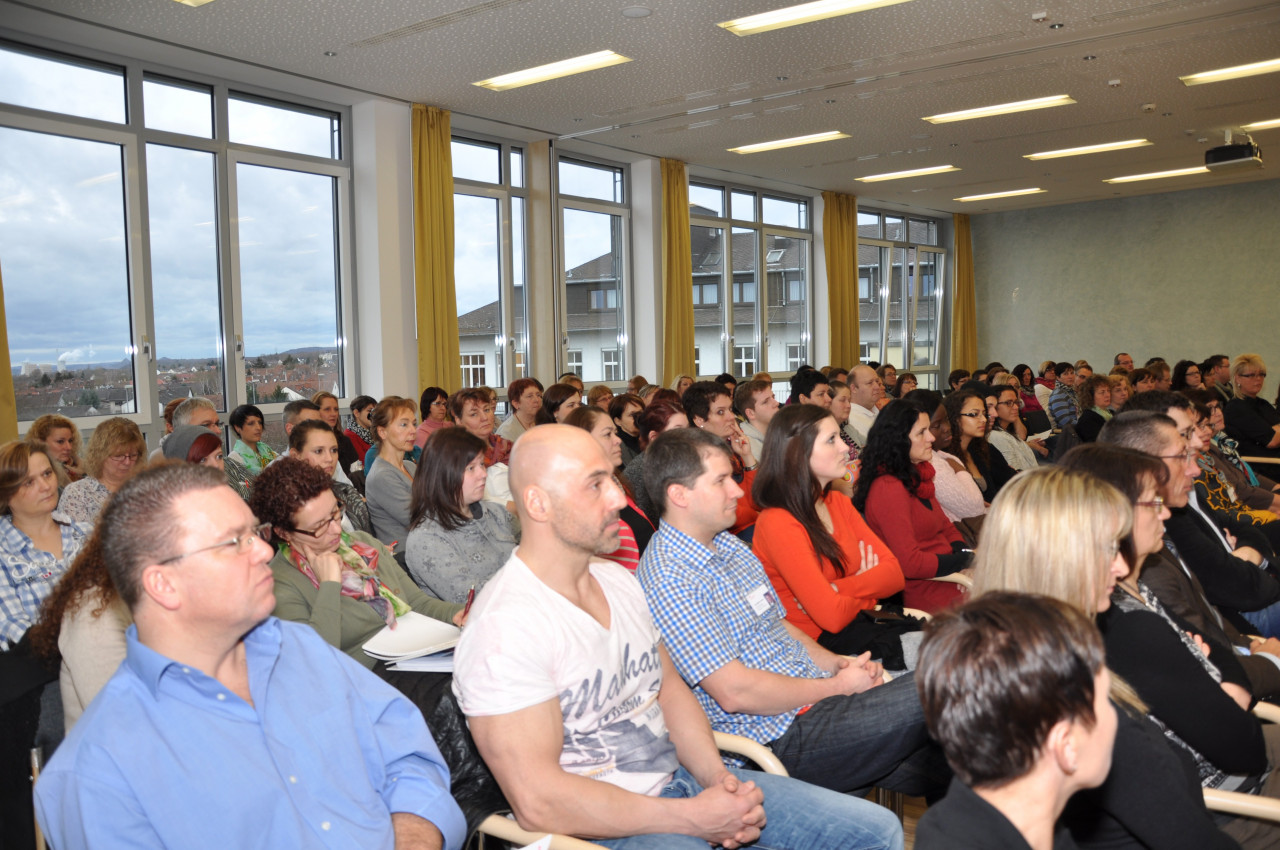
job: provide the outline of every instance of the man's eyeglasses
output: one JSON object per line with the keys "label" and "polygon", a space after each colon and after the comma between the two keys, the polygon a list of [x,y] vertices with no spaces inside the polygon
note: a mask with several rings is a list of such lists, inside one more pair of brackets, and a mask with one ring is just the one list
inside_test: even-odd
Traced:
{"label": "man's eyeglasses", "polygon": [[326,532],[331,524],[336,523],[340,525],[344,516],[344,512],[343,507],[339,505],[334,509],[329,518],[318,524],[309,530],[294,528],[289,529],[289,531],[310,537],[317,538]]}
{"label": "man's eyeglasses", "polygon": [[227,547],[235,547],[236,554],[243,554],[250,549],[255,537],[265,542],[269,542],[271,537],[271,523],[260,523],[253,526],[247,531],[240,534],[235,537],[164,559],[158,562],[159,565],[164,565],[178,561],[199,553]]}
{"label": "man's eyeglasses", "polygon": [[1182,460],[1185,462],[1189,463],[1195,460],[1198,454],[1197,450],[1188,448],[1181,453],[1163,456],[1156,456],[1162,459],[1167,459]]}

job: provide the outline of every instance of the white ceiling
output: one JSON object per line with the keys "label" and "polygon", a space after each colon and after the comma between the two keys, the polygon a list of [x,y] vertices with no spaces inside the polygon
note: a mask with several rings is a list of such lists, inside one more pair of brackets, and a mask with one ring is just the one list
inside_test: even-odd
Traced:
{"label": "white ceiling", "polygon": [[[788,0],[494,0],[218,0],[196,9],[168,0],[44,0],[9,7],[53,11],[41,26],[47,38],[85,22],[255,65],[523,128],[522,136],[574,137],[634,153],[675,158],[701,166],[922,210],[974,212],[1015,209],[1266,179],[1277,169],[1219,173],[1113,186],[1103,178],[1201,165],[1205,148],[1222,142],[1224,129],[1280,117],[1280,73],[1187,88],[1179,75],[1280,57],[1280,3],[1255,0],[1065,0],[922,0],[742,38],[715,26],[718,21],[788,5]],[[498,94],[472,85],[477,80],[602,49],[619,51],[634,62]],[[1064,93],[1078,100],[1076,105],[936,126],[920,119],[934,113]],[[851,134],[849,139],[744,157],[725,150],[737,145],[836,129]],[[1022,154],[1141,137],[1154,146],[1036,163]],[[875,184],[856,183],[859,176],[942,164],[958,165],[960,172]],[[1047,192],[978,204],[956,204],[954,197],[1034,186]],[[1280,157],[1280,129],[1255,133],[1255,141]],[[620,12],[634,2],[651,8],[651,16],[632,20]]]}

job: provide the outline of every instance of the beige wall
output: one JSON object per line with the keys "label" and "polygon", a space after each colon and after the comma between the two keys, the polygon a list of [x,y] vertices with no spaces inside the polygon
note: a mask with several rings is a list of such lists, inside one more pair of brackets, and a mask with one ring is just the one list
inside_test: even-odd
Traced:
{"label": "beige wall", "polygon": [[1267,361],[1271,375],[1262,394],[1273,402],[1280,368],[1280,180],[1272,179],[1244,184],[1013,212],[976,215],[972,219],[977,299],[980,362],[999,360],[1007,365],[1085,358],[1097,367],[1110,367],[1115,352],[1127,350],[1139,365],[1151,356],[1162,355],[1172,364],[1183,357],[1199,360],[1213,353],[1257,352]]}

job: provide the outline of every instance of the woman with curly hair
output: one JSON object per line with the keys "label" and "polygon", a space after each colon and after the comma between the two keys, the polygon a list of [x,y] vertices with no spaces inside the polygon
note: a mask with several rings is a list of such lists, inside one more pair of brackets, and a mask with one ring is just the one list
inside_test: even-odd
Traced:
{"label": "woman with curly hair", "polygon": [[110,496],[134,474],[147,466],[146,443],[137,424],[122,417],[113,417],[102,422],[94,430],[87,449],[85,477],[68,485],[58,503],[58,509],[72,520],[89,523],[95,520]]}
{"label": "woman with curly hair", "polygon": [[1102,428],[1112,416],[1111,382],[1109,376],[1094,374],[1079,383],[1076,388],[1078,409],[1082,412],[1076,424],[1076,430],[1082,442],[1095,442]]}
{"label": "woman with curly hair", "polygon": [[398,564],[390,550],[373,536],[360,532],[346,533],[341,526],[343,511],[331,488],[331,476],[299,459],[285,457],[269,467],[255,481],[250,507],[261,522],[270,523],[277,554],[270,564],[275,577],[276,616],[286,620],[311,624],[326,641],[371,669],[376,661],[361,650],[365,642],[410,610],[435,619],[460,624],[462,606],[444,602],[422,592]]}
{"label": "woman with curly hair", "polygon": [[962,537],[935,499],[933,480],[936,472],[931,462],[934,437],[930,430],[930,413],[912,401],[897,400],[882,410],[871,427],[862,455],[862,469],[854,490],[853,503],[862,513],[871,529],[896,556],[905,578],[904,605],[934,612],[958,603],[963,593],[960,585],[950,582],[933,582],[929,580],[968,568],[973,552],[965,549]]}
{"label": "woman with curly hair", "polygon": [[111,581],[103,555],[99,536],[96,530],[43,606],[40,620],[30,631],[32,650],[46,658],[61,657],[59,681],[64,714],[65,731],[69,732],[92,700],[113,675],[126,654],[126,630],[133,622],[132,616]]}
{"label": "woman with curly hair", "polygon": [[79,431],[71,420],[63,416],[55,414],[47,414],[35,419],[26,435],[26,439],[41,442],[48,448],[51,458],[56,461],[55,472],[58,476],[60,490],[85,475],[81,459],[82,441]]}

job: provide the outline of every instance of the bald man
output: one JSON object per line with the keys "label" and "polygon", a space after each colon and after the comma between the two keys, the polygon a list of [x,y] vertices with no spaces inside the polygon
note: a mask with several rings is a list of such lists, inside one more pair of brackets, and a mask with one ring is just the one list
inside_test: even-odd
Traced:
{"label": "bald man", "polygon": [[849,429],[853,432],[854,441],[861,447],[866,445],[867,435],[878,413],[877,402],[884,397],[884,387],[875,371],[866,365],[857,365],[849,374],[849,384],[852,402],[848,422]]}
{"label": "bald man", "polygon": [[614,481],[611,463],[587,431],[562,425],[545,425],[527,432],[515,444],[510,463],[510,486],[523,529],[521,544],[477,598],[456,653],[454,689],[480,751],[504,791],[521,826],[534,831],[554,831],[589,837],[611,848],[706,848],[708,842],[731,849],[757,840],[770,847],[902,847],[901,827],[888,811],[866,801],[820,789],[796,780],[726,767],[716,747],[708,721],[687,686],[674,671],[637,582],[623,567],[592,557],[619,545],[619,511],[627,500]]}

